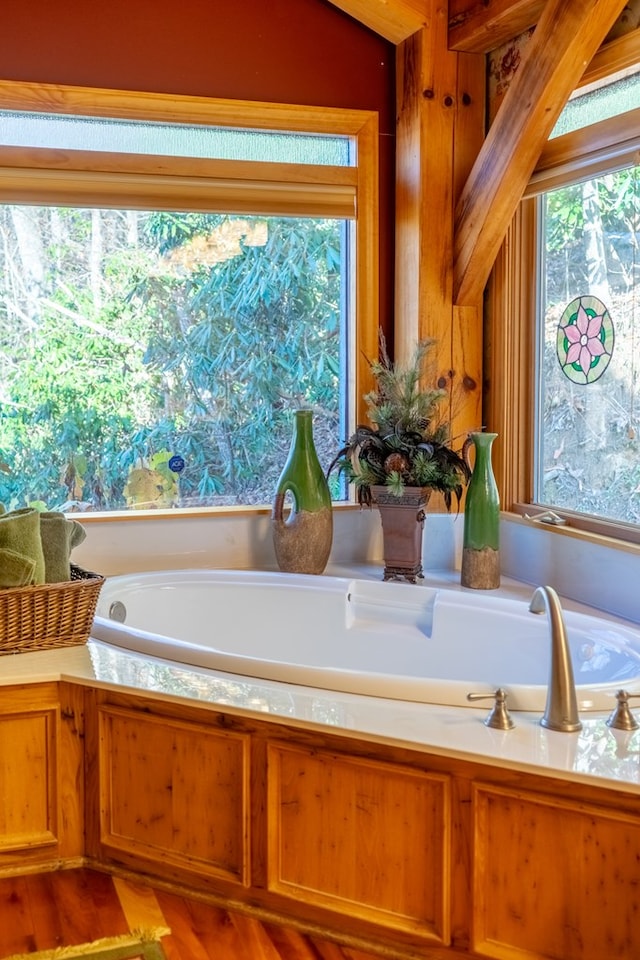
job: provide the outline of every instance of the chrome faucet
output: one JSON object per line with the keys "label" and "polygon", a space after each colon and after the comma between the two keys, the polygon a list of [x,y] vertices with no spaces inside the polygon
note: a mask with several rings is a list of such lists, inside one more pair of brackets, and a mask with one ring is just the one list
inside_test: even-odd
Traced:
{"label": "chrome faucet", "polygon": [[537,614],[547,613],[550,631],[551,653],[549,678],[546,707],[541,722],[542,726],[552,730],[563,732],[576,732],[582,728],[578,713],[576,693],[572,664],[566,630],[559,597],[554,589],[548,586],[539,586],[534,592],[529,607],[530,611]]}

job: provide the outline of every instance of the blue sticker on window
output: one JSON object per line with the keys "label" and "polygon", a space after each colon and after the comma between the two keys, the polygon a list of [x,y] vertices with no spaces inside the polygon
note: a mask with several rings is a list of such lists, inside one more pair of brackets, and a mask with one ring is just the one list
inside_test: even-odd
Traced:
{"label": "blue sticker on window", "polygon": [[169,469],[174,473],[178,473],[182,472],[185,466],[185,462],[183,458],[179,455],[173,455],[168,462]]}

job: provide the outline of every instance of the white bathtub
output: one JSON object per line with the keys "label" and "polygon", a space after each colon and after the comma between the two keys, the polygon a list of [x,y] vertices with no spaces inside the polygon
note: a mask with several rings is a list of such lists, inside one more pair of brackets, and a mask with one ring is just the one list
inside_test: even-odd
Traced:
{"label": "white bathtub", "polygon": [[[320,577],[246,571],[190,570],[126,575],[109,578],[102,589],[91,637],[139,653],[234,674],[379,697],[468,707],[467,692],[490,692],[501,686],[507,690],[509,709],[544,711],[550,656],[549,630],[546,616],[530,614],[527,602],[501,598],[489,593],[324,576]],[[613,695],[620,688],[640,693],[640,630],[595,616],[566,611],[565,620],[570,641],[580,710],[610,711],[614,705]],[[488,710],[490,702],[473,705]]]}

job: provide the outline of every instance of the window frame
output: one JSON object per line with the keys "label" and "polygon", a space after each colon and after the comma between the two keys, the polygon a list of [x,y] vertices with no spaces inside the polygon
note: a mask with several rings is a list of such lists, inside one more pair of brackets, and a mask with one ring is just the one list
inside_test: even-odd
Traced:
{"label": "window frame", "polygon": [[[534,453],[537,394],[536,345],[536,289],[539,278],[530,265],[539,263],[537,197],[540,193],[637,162],[640,149],[640,108],[561,136],[547,142],[506,235],[488,283],[485,317],[486,349],[485,360],[485,420],[503,441],[495,446],[494,466],[504,512],[541,524],[550,532],[602,541],[603,537],[622,548],[640,543],[640,527],[551,506],[560,523],[549,517],[549,507],[534,502]],[[640,30],[602,49],[583,76],[580,87],[615,74],[640,60],[640,34]]]}
{"label": "window frame", "polygon": [[[377,111],[330,108],[79,87],[0,81],[0,110],[73,115],[181,124],[322,134],[351,138],[355,165],[346,167],[318,165],[208,159],[26,147],[0,147],[0,202],[104,207],[123,206],[139,209],[174,209],[260,215],[304,215],[350,219],[355,225],[348,254],[354,266],[352,285],[348,292],[353,320],[349,338],[349,377],[346,385],[349,430],[365,414],[363,397],[373,386],[368,359],[377,355],[379,320],[379,135]],[[207,507],[202,513],[225,512],[226,507]],[[259,509],[248,505],[239,509],[253,514]],[[170,515],[183,515],[185,510],[173,510]],[[164,511],[153,511],[156,518]],[[129,516],[119,512],[110,516]]]}

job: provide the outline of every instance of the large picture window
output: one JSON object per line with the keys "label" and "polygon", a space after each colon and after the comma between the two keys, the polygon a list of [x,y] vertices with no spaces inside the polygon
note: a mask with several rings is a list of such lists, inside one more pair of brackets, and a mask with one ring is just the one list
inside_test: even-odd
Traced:
{"label": "large picture window", "polygon": [[[104,511],[247,506],[269,503],[289,446],[293,409],[311,407],[320,457],[327,465],[351,428],[362,378],[360,350],[377,337],[377,182],[375,116],[361,111],[320,111],[252,104],[231,112],[227,102],[94,93],[73,89],[63,91],[63,111],[43,112],[46,88],[36,111],[20,109],[20,86],[0,83],[0,102],[5,104],[0,163],[0,499],[9,509],[35,502],[49,509]],[[338,484],[332,493],[338,500],[347,494]]]}
{"label": "large picture window", "polygon": [[0,210],[0,230],[5,241],[0,256],[0,392],[0,456],[12,469],[2,479],[4,501],[12,506],[35,501],[64,510],[154,509],[264,503],[270,500],[290,442],[292,406],[313,408],[317,447],[328,461],[341,443],[346,405],[340,373],[346,349],[347,221],[312,218],[240,217],[227,215],[4,205]]}

